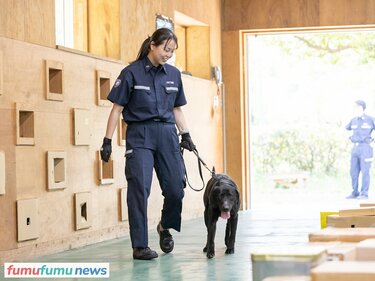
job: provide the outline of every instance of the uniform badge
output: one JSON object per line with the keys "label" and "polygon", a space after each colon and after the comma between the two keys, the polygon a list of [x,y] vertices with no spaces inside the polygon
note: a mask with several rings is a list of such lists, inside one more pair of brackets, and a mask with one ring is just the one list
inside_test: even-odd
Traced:
{"label": "uniform badge", "polygon": [[116,88],[121,84],[121,80],[119,79],[118,79],[115,81],[114,88]]}

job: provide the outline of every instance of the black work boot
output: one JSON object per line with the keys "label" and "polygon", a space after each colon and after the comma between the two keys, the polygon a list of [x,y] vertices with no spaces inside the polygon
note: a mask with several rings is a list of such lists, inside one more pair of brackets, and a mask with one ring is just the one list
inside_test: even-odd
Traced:
{"label": "black work boot", "polygon": [[148,247],[146,248],[133,248],[133,257],[134,259],[145,260],[150,260],[158,257],[158,254],[154,251]]}
{"label": "black work boot", "polygon": [[161,230],[161,225],[160,221],[157,227],[157,231],[159,235],[159,243],[161,250],[165,253],[170,253],[174,248],[174,243],[173,238],[168,229]]}

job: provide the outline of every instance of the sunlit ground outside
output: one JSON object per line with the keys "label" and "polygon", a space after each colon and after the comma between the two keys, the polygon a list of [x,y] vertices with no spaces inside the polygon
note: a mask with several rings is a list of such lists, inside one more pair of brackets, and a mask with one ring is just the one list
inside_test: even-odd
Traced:
{"label": "sunlit ground outside", "polygon": [[366,114],[375,116],[375,31],[358,31],[356,32],[343,32],[248,36],[248,86],[250,113],[249,115],[251,151],[251,206],[253,210],[260,210],[286,216],[319,216],[320,211],[334,211],[344,208],[358,207],[361,202],[375,201],[375,165],[372,166],[369,199],[364,201],[344,199],[351,193],[350,162],[350,152],[352,145],[348,138],[352,134],[344,128],[354,116],[354,102],[359,99],[366,101],[367,105]]}

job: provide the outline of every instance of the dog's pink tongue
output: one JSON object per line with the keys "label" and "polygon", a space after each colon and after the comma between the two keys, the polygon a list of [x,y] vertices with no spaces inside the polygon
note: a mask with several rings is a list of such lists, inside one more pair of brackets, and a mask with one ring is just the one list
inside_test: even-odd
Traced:
{"label": "dog's pink tongue", "polygon": [[222,210],[221,214],[221,218],[227,220],[230,218],[230,212],[223,212]]}

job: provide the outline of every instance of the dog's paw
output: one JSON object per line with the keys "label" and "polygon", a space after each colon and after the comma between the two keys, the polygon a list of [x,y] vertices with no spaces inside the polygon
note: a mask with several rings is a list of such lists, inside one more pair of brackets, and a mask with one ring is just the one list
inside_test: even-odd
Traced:
{"label": "dog's paw", "polygon": [[234,248],[230,249],[227,249],[225,252],[225,254],[234,254]]}
{"label": "dog's paw", "polygon": [[211,259],[212,258],[215,256],[215,252],[207,252],[207,258]]}
{"label": "dog's paw", "polygon": [[207,246],[203,248],[203,252],[206,253],[207,251]]}

